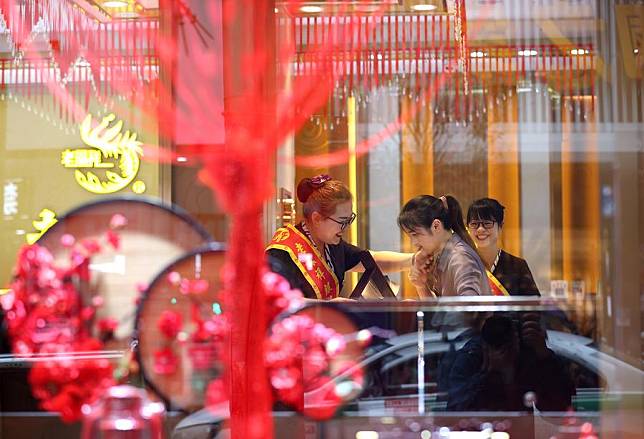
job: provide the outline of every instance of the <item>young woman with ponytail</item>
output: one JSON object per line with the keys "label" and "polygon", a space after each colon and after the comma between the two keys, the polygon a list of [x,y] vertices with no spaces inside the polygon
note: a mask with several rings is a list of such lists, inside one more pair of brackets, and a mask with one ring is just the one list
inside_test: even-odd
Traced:
{"label": "young woman with ponytail", "polygon": [[[288,225],[277,230],[267,248],[267,253],[271,270],[285,277],[290,282],[292,287],[300,289],[306,298],[323,300],[340,299],[344,276],[347,271],[364,271],[359,257],[365,250],[350,244],[342,239],[343,233],[355,219],[357,215],[353,212],[352,195],[344,183],[327,175],[319,175],[301,180],[297,188],[297,197],[303,207],[303,220],[295,225]],[[413,254],[380,251],[376,252],[371,251],[372,256],[383,272],[410,270]]]}
{"label": "young woman with ponytail", "polygon": [[462,213],[459,203],[454,197],[448,195],[437,198],[430,195],[420,195],[407,202],[403,207],[398,218],[398,225],[410,238],[419,251],[416,257],[409,277],[421,298],[433,297],[479,295],[491,295],[484,264],[476,251],[475,246],[464,225]]}

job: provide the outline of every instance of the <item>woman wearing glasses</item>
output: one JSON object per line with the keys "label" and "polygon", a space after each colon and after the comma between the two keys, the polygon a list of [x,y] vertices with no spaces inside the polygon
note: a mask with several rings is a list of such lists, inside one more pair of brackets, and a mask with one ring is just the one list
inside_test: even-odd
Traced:
{"label": "woman wearing glasses", "polygon": [[485,268],[465,227],[460,206],[457,200],[450,196],[435,197],[430,195],[421,195],[412,199],[405,204],[398,217],[398,225],[410,238],[412,242],[419,250],[409,277],[421,298],[452,296],[491,295]]}
{"label": "woman wearing glasses", "polygon": [[[364,271],[359,257],[364,250],[348,243],[342,239],[343,233],[357,216],[352,209],[352,194],[344,183],[327,175],[320,175],[312,178],[305,178],[297,185],[297,198],[303,205],[303,221],[295,225],[288,225],[277,230],[267,248],[267,252],[272,270],[288,279],[292,287],[300,289],[306,298],[328,300],[338,298],[343,285],[344,276],[347,271]],[[410,269],[413,253],[371,252],[374,259],[383,272],[390,272]]]}
{"label": "woman wearing glasses", "polygon": [[477,247],[478,252],[487,268],[491,287],[495,295],[540,295],[527,263],[524,259],[512,255],[502,250],[499,244],[499,236],[503,225],[504,215],[504,207],[497,200],[489,198],[483,198],[473,202],[470,206],[467,213],[467,227]]}

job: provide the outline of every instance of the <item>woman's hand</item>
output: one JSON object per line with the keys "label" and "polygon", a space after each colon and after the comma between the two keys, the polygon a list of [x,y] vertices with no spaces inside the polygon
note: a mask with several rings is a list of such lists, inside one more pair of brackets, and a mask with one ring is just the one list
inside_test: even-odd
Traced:
{"label": "woman's hand", "polygon": [[408,277],[411,283],[418,288],[427,284],[428,277],[427,272],[425,272],[415,266],[409,271]]}
{"label": "woman's hand", "polygon": [[432,256],[425,253],[421,250],[417,251],[412,259],[412,271],[414,268],[422,273],[429,273],[433,260]]}

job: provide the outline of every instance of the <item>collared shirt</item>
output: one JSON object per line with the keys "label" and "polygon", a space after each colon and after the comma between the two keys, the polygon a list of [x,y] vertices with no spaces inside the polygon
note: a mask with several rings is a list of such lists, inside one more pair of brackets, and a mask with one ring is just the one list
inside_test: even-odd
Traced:
{"label": "collared shirt", "polygon": [[477,253],[455,232],[448,241],[442,251],[433,263],[429,278],[430,288],[438,297],[455,296],[482,295],[491,295],[485,267]]}

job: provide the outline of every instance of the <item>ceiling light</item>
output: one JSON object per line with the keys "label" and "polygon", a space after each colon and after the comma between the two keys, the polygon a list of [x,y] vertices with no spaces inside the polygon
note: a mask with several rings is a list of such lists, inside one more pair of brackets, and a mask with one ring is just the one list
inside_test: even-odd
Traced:
{"label": "ceiling light", "polygon": [[304,13],[319,13],[323,11],[322,7],[318,6],[310,5],[306,5],[308,6],[304,6],[300,7],[300,11]]}
{"label": "ceiling light", "polygon": [[584,49],[573,49],[569,52],[573,55],[583,55],[588,53],[588,51]]}
{"label": "ceiling light", "polygon": [[485,53],[481,51],[474,51],[470,53],[471,58],[483,58],[485,55]]}
{"label": "ceiling light", "polygon": [[412,9],[419,12],[426,12],[434,10],[437,8],[436,5],[430,4],[417,4],[412,6]]}
{"label": "ceiling light", "polygon": [[519,50],[518,53],[519,56],[535,56],[539,53],[537,51],[533,49],[528,49],[530,50]]}
{"label": "ceiling light", "polygon": [[110,1],[106,1],[101,5],[107,8],[119,8],[126,7],[128,6],[128,2],[123,0],[108,0]]}
{"label": "ceiling light", "polygon": [[135,18],[139,17],[139,14],[137,12],[133,11],[125,11],[117,14],[118,17],[121,18]]}
{"label": "ceiling light", "polygon": [[634,54],[638,54],[639,52],[639,48],[635,48],[633,51]]}
{"label": "ceiling light", "polygon": [[184,163],[188,161],[187,157],[181,156],[180,156],[176,158],[177,162],[182,162]]}

